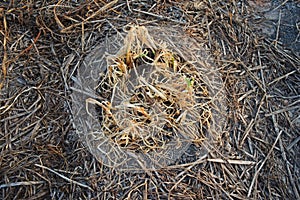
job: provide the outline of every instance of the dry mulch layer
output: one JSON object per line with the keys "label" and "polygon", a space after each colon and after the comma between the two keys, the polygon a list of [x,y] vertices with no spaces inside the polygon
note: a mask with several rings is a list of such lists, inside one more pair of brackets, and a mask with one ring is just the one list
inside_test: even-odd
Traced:
{"label": "dry mulch layer", "polygon": [[[300,199],[300,104],[299,11],[299,1],[210,1],[148,0],[46,1],[11,0],[0,2],[0,153],[0,199]],[[72,101],[71,97],[79,68],[94,47],[121,32],[127,27],[132,25],[176,28],[206,48],[223,83],[225,109],[222,110],[222,129],[218,130],[210,142],[207,154],[200,156],[195,153],[201,144],[196,145],[192,144],[174,165],[149,170],[135,171],[121,171],[116,168],[107,166],[92,154],[73,124]],[[190,85],[192,79],[186,79]]]}

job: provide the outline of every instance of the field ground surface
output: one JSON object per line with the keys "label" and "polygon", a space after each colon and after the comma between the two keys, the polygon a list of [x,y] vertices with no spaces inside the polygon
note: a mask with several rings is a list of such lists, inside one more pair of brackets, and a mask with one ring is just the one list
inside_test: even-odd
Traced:
{"label": "field ground surface", "polygon": [[[159,0],[90,0],[86,1],[76,0],[42,1],[20,0],[0,1],[0,192],[0,199],[300,199],[300,57],[299,41],[300,33],[300,1],[259,0],[247,1],[225,1],[205,0],[201,1]],[[72,107],[74,103],[71,98],[78,71],[85,59],[95,47],[123,32],[125,28],[132,25],[160,27],[175,29],[203,46],[222,82],[223,100],[225,108],[221,110],[222,118],[219,122],[222,128],[216,131],[207,148],[207,153],[203,156],[194,153],[206,143],[191,145],[176,162],[169,166],[161,168],[134,172],[127,172],[109,167],[95,157],[83,140],[76,132],[76,127],[73,123]]]}

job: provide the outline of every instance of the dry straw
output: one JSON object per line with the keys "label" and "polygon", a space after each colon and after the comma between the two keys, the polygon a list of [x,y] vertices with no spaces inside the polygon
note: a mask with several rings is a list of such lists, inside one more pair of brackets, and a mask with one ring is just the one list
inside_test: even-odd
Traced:
{"label": "dry straw", "polygon": [[[0,199],[299,199],[300,128],[299,89],[300,84],[299,65],[299,20],[297,1],[150,1],[138,0],[92,1],[21,1],[0,1],[0,108]],[[119,125],[126,126],[126,119],[136,120],[139,125],[146,119],[164,111],[163,97],[170,98],[169,89],[176,88],[182,92],[189,84],[193,85],[192,94],[197,92],[196,83],[206,87],[208,96],[204,99],[202,94],[198,95],[203,101],[195,101],[197,95],[184,102],[194,105],[203,103],[205,109],[210,111],[209,128],[206,123],[192,126],[198,128],[198,142],[190,132],[178,131],[189,126],[182,126],[186,121],[179,120],[170,131],[160,135],[154,135],[149,126],[142,126],[154,138],[164,138],[168,132],[173,134],[154,145],[144,145],[142,131],[136,131],[135,146],[132,138],[127,142],[121,139],[121,131],[104,133],[102,124],[114,122],[104,119],[105,109],[111,106],[110,111]],[[132,103],[134,107],[125,107],[124,99],[136,94],[122,92],[139,86],[141,92],[148,92],[144,98],[148,100],[156,100],[153,105],[141,100]],[[131,31],[122,29],[127,23],[147,25],[148,34],[132,34],[131,46],[126,37]],[[109,66],[118,70],[114,85],[100,86]],[[158,62],[165,63],[173,57],[175,62],[167,69],[158,71],[153,61],[158,51],[163,52]],[[149,74],[161,73],[175,78],[173,82],[162,88],[162,78],[155,83]],[[184,62],[195,69],[200,78],[198,82],[185,71],[174,71],[174,65],[182,68]],[[114,169],[132,169],[146,172],[147,173],[121,172]],[[259,32],[268,32],[267,38]],[[178,103],[171,106],[177,111]],[[221,118],[220,111],[227,115]],[[134,54],[140,56],[133,61]],[[73,123],[78,134],[74,134]],[[136,85],[126,85],[130,81]],[[128,131],[129,136],[135,132]]]}
{"label": "dry straw", "polygon": [[[211,126],[213,116],[212,107],[216,106],[214,92],[209,91],[218,87],[213,80],[217,77],[208,78],[209,71],[213,69],[203,48],[194,42],[181,40],[183,36],[177,30],[165,28],[165,32],[153,27],[133,26],[128,29],[125,37],[120,33],[122,40],[110,39],[105,43],[114,46],[113,42],[118,42],[117,53],[111,54],[105,46],[105,56],[97,47],[91,57],[87,57],[81,68],[86,71],[78,74],[79,86],[86,90],[91,84],[86,84],[86,80],[90,80],[94,76],[93,88],[88,89],[94,94],[77,100],[78,93],[74,93],[75,113],[82,113],[75,116],[75,125],[77,129],[85,124],[77,123],[83,112],[85,118],[79,120],[83,122],[98,126],[88,129],[78,131],[91,151],[100,161],[109,166],[121,169],[149,169],[165,167],[174,163],[192,143],[202,147],[205,140],[211,139],[213,133]],[[162,33],[156,38],[152,37],[151,30],[155,36],[158,30]],[[185,41],[190,48],[183,50]],[[207,152],[204,147],[200,148],[203,154]],[[78,105],[84,102],[86,106]],[[182,46],[177,45],[179,40]],[[168,36],[167,31],[173,36]],[[90,72],[86,77],[85,73]],[[94,119],[91,124],[90,119]],[[78,110],[79,106],[83,109]]]}

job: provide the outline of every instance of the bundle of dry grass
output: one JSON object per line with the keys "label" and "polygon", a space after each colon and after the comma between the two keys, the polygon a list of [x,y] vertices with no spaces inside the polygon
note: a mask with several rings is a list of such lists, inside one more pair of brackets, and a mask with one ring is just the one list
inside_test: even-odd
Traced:
{"label": "bundle of dry grass", "polygon": [[[166,167],[176,161],[192,143],[198,145],[200,150],[201,143],[208,138],[212,138],[213,131],[211,129],[212,113],[211,108],[215,101],[213,94],[209,94],[209,90],[216,89],[217,85],[204,74],[214,68],[206,61],[205,50],[199,46],[188,49],[181,50],[177,39],[183,36],[174,29],[164,28],[163,31],[155,27],[148,27],[154,36],[160,30],[160,36],[154,39],[146,27],[132,26],[128,32],[125,38],[119,41],[113,36],[116,46],[120,46],[116,55],[107,55],[107,46],[103,52],[97,48],[87,57],[80,70],[77,77],[78,81],[77,90],[88,90],[93,93],[96,98],[88,97],[82,97],[82,93],[74,93],[74,100],[75,126],[91,151],[102,163],[117,168],[134,170],[138,168],[151,169]],[[90,124],[99,123],[98,129],[88,127],[78,119],[88,114],[87,120],[92,120]],[[195,42],[190,39],[189,43],[180,40],[181,46],[187,45],[191,46]],[[92,76],[100,74],[99,81],[92,83]],[[96,105],[96,112],[90,113],[91,104]],[[85,111],[80,103],[85,100],[86,106]],[[114,45],[110,39],[104,44]],[[195,60],[196,56],[200,57],[199,52],[204,56]],[[173,38],[166,33],[173,32]],[[94,120],[98,118],[98,122]]]}
{"label": "bundle of dry grass", "polygon": [[[127,149],[147,152],[153,150],[157,150],[166,148],[167,142],[173,137],[177,137],[181,134],[183,139],[188,140],[201,141],[206,137],[202,127],[209,124],[211,113],[207,102],[201,104],[209,95],[198,71],[194,69],[192,65],[185,61],[181,60],[167,50],[149,47],[149,50],[141,48],[130,40],[132,33],[135,40],[143,41],[144,37],[150,37],[144,27],[135,27],[130,30],[129,35],[125,41],[131,44],[123,58],[122,56],[117,58],[116,65],[109,66],[108,75],[101,82],[106,85],[111,84],[113,93],[111,99],[113,103],[110,108],[111,112],[106,110],[104,114],[105,118],[103,123],[105,134],[109,136],[111,139]],[[104,93],[102,85],[100,85],[100,96]],[[149,45],[153,40],[146,41]]]}

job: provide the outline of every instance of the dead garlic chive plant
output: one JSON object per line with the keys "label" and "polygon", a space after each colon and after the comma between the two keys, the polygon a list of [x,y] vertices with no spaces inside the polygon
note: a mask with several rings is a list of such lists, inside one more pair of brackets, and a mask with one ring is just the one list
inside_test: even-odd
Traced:
{"label": "dead garlic chive plant", "polygon": [[104,135],[121,148],[135,152],[147,153],[153,151],[158,153],[160,149],[165,149],[169,141],[181,135],[184,140],[192,141],[195,143],[201,143],[205,138],[205,129],[209,127],[212,115],[209,104],[209,93],[205,84],[202,80],[201,75],[193,65],[184,60],[180,56],[167,49],[168,44],[157,43],[160,41],[154,41],[148,33],[146,27],[132,27],[129,31],[124,45],[115,57],[110,59],[110,63],[105,73],[101,75],[99,84],[97,88],[98,94],[104,101],[88,98],[87,103],[97,104],[100,115],[99,118]]}

